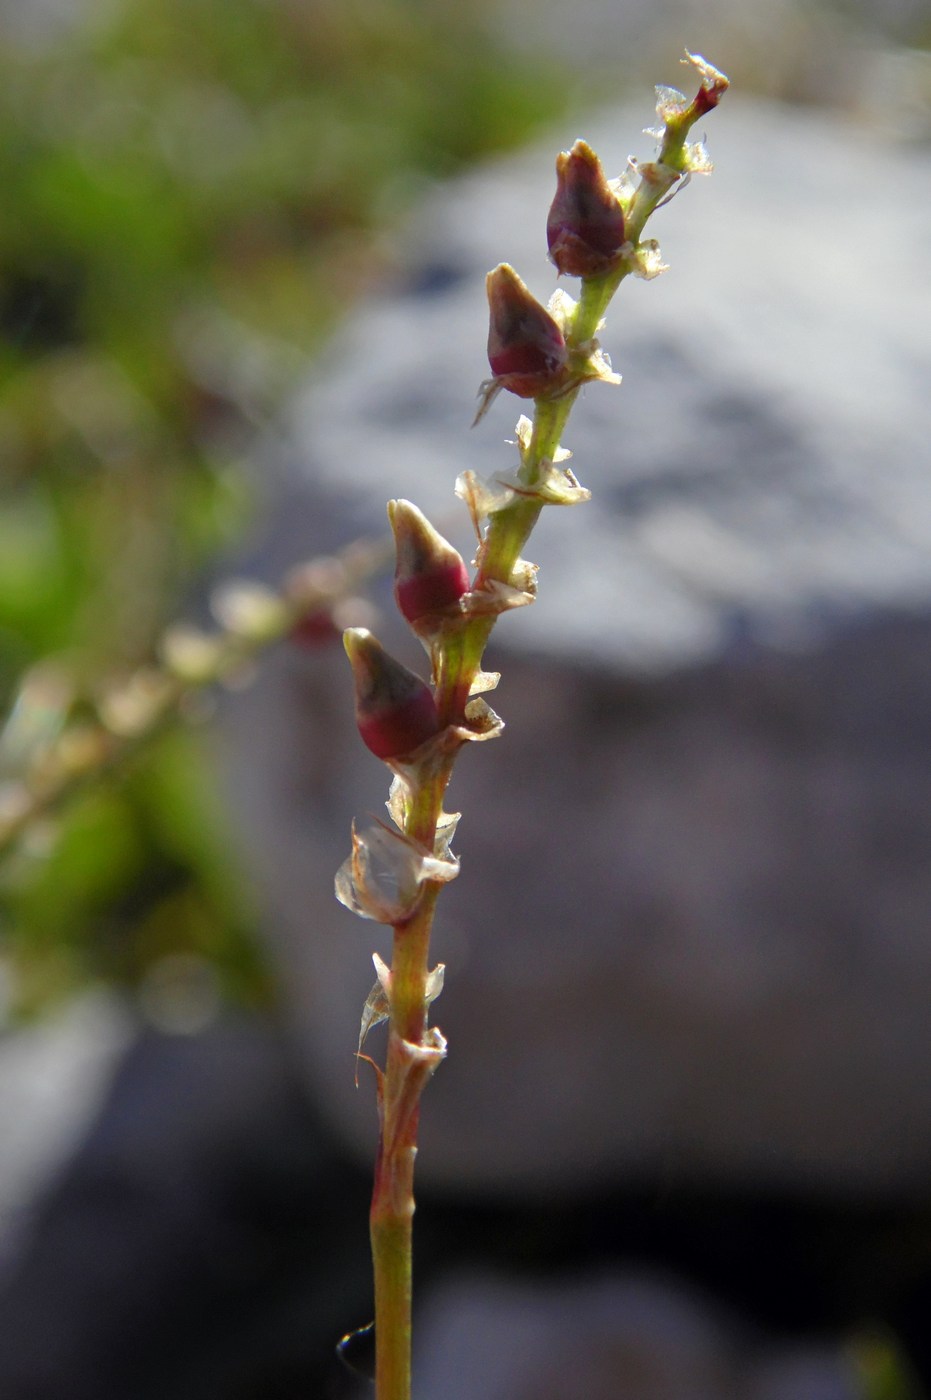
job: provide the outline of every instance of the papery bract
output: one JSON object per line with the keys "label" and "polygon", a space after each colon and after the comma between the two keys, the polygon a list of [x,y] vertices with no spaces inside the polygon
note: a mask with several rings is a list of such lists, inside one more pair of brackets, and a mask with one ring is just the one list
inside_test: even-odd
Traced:
{"label": "papery bract", "polygon": [[424,882],[428,880],[444,883],[456,878],[459,868],[458,860],[446,849],[442,855],[431,854],[406,835],[395,831],[383,822],[373,821],[361,832],[354,823],[352,833],[352,852],[336,876],[336,898],[353,912],[379,923],[398,925],[411,916],[418,902]]}

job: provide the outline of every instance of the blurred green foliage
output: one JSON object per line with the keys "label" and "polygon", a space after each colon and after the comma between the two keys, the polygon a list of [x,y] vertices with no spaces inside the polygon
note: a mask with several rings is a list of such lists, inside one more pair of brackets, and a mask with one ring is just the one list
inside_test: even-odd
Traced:
{"label": "blurred green foliage", "polygon": [[901,1348],[893,1335],[878,1327],[871,1330],[864,1330],[853,1338],[847,1347],[856,1380],[864,1400],[922,1400],[922,1391]]}
{"label": "blurred green foliage", "polygon": [[[557,75],[494,49],[475,4],[430,0],[114,0],[88,8],[68,33],[0,51],[0,403],[0,703],[11,718],[0,754],[1,780],[88,700],[101,680],[147,660],[164,623],[181,611],[204,567],[233,550],[256,508],[256,485],[248,467],[250,444],[307,370],[307,361],[354,299],[383,273],[379,231],[399,215],[424,181],[521,139],[560,107]],[[10,1014],[32,1011],[92,977],[139,985],[165,957],[194,955],[212,969],[222,998],[266,1002],[274,992],[255,937],[255,910],[236,870],[207,763],[195,735],[176,729],[30,837],[0,872],[0,931]],[[48,674],[50,684],[22,686],[20,677]]]}

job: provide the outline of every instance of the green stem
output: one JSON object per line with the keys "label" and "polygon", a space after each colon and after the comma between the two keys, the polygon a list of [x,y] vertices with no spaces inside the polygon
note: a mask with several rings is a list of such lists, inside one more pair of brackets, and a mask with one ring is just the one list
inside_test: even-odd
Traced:
{"label": "green stem", "polygon": [[[411,1073],[409,1045],[422,1046],[427,1030],[426,990],[433,914],[440,885],[429,883],[412,919],[395,929],[391,977],[391,1007],[386,1065],[382,1086],[382,1129],[370,1217],[375,1289],[376,1400],[410,1400],[413,1185],[419,1107],[406,1091]],[[435,652],[434,669],[437,705],[443,725],[465,724],[465,706],[497,616],[477,616],[445,637]],[[480,551],[479,569],[473,587],[477,590],[493,581],[508,583],[543,507],[538,499],[518,496],[508,506],[494,513]],[[542,464],[553,459],[578,392],[578,387],[559,398],[536,400],[531,441],[522,463],[521,476],[529,487],[539,480]],[[413,792],[405,831],[429,850],[434,849],[436,830],[455,755],[451,755]],[[570,353],[591,343],[604,311],[624,272],[585,284],[567,342]]]}
{"label": "green stem", "polygon": [[[439,885],[429,882],[411,920],[395,929],[391,977],[391,1010],[386,1064],[382,1088],[382,1129],[370,1217],[375,1289],[376,1400],[410,1400],[413,1186],[418,1110],[405,1091],[411,1072],[408,1045],[423,1046],[427,1028],[426,990],[431,930]],[[435,659],[436,700],[444,724],[463,723],[466,702],[496,616],[478,616],[444,640]],[[543,507],[539,501],[521,497],[493,516],[482,552],[482,563],[474,586],[493,580],[507,582]],[[535,406],[534,430],[522,472],[529,486],[537,478],[542,461],[553,459],[576,393],[560,401],[539,401]],[[406,831],[428,849],[433,849],[444,794],[452,770],[453,754],[412,794]]]}
{"label": "green stem", "polygon": [[[389,1031],[386,1067],[380,1079],[381,1137],[370,1218],[375,1284],[376,1330],[376,1400],[410,1400],[413,1183],[420,1093],[440,1056],[428,1027],[427,985],[432,924],[440,884],[429,881],[411,918],[395,928],[391,978]],[[553,462],[594,348],[593,342],[607,306],[630,269],[626,264],[601,277],[583,279],[580,297],[566,334],[568,364],[579,371],[574,387],[558,396],[536,399],[530,441],[522,455],[520,478],[528,488],[540,484],[544,464]],[[466,706],[498,614],[473,614],[441,636],[433,652],[435,697],[443,727],[468,726]],[[507,506],[493,513],[480,548],[473,594],[494,583],[510,584],[523,548],[541,513],[543,502],[533,496],[516,494]],[[659,161],[645,168],[627,217],[628,236],[635,245],[649,216],[685,168],[685,135],[698,116],[712,105],[709,95],[699,98],[667,123]],[[450,751],[424,761],[411,795],[404,831],[426,849],[434,852],[443,799],[457,753],[454,745]]]}
{"label": "green stem", "polygon": [[[435,905],[440,886],[432,882],[428,884],[412,918],[395,929],[391,979],[391,1007],[386,1065],[381,1085],[381,1134],[370,1213],[370,1235],[374,1273],[377,1400],[410,1400],[412,1265],[412,1226],[415,1204],[413,1190],[420,1094],[434,1067],[417,1056],[417,1049],[430,1049],[427,1039],[427,981],[430,939]],[[437,784],[435,827],[442,801],[442,788]]]}
{"label": "green stem", "polygon": [[370,1212],[370,1234],[374,1271],[377,1400],[410,1400],[412,1263],[412,1224],[415,1207],[413,1188],[420,1092],[430,1072],[412,1056],[410,1047],[423,1047],[427,1028],[426,983],[433,916],[439,884],[430,883],[411,920],[395,929],[392,965],[392,987],[387,1058],[381,1089],[381,1137]]}
{"label": "green stem", "polygon": [[404,1174],[397,1164],[391,1167],[391,1193],[402,1193],[407,1189],[412,1206],[408,1212],[392,1210],[385,1205],[380,1183],[389,1166],[381,1156],[377,1164],[370,1222],[370,1236],[374,1270],[376,1361],[376,1394],[379,1400],[409,1400],[411,1375],[412,1219],[413,1212],[412,1173]]}

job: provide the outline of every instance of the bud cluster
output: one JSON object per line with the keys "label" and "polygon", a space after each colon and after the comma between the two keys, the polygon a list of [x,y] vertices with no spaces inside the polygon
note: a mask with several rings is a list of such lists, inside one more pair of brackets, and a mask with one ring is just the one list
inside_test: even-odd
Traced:
{"label": "bud cluster", "polygon": [[[381,826],[353,837],[353,855],[339,876],[339,899],[365,916],[398,923],[412,916],[424,879],[453,878],[445,815],[435,798],[446,787],[456,749],[465,741],[495,737],[502,724],[480,696],[498,679],[480,669],[482,650],[497,614],[534,601],[536,568],[518,556],[542,506],[583,503],[590,495],[569,470],[559,436],[579,387],[590,381],[620,382],[596,341],[604,310],[625,275],[652,278],[665,269],[656,242],[641,237],[647,218],[688,176],[712,169],[703,145],[685,140],[694,122],[719,102],[728,81],[702,58],[686,55],[702,83],[691,103],[675,88],[656,89],[659,150],[654,161],[630,161],[621,178],[609,180],[595,151],[581,138],[556,158],[556,189],[546,219],[547,252],[558,273],[582,281],[578,302],[559,289],[544,307],[510,264],[501,263],[486,276],[489,319],[487,351],[491,377],[481,387],[478,421],[501,389],[535,403],[534,420],[522,416],[517,428],[518,466],[484,481],[469,470],[458,479],[457,492],[469,508],[479,541],[474,583],[460,554],[409,500],[392,500],[387,507],[395,545],[394,597],[399,611],[430,654],[432,673],[430,685],[389,654],[366,627],[352,627],[343,634],[354,678],[357,727],[368,749],[391,766],[408,795],[431,791],[433,821],[424,818],[426,799],[388,804],[397,832]],[[423,873],[439,860],[443,875]]]}
{"label": "bud cluster", "polygon": [[[387,806],[392,825],[377,820],[352,830],[352,851],[336,876],[336,898],[353,913],[395,928],[391,965],[374,955],[377,980],[363,1006],[357,1051],[374,1069],[379,1116],[379,1145],[370,1217],[375,1283],[376,1388],[378,1400],[410,1400],[410,1274],[413,1173],[420,1093],[446,1053],[446,1041],[429,1019],[429,1008],[443,986],[443,966],[428,966],[436,896],[460,868],[450,846],[459,816],[442,809],[458,749],[466,742],[494,738],[503,726],[483,697],[497,685],[498,675],[482,670],[485,645],[499,613],[534,602],[537,567],[520,555],[544,506],[578,504],[590,497],[569,468],[561,437],[579,388],[589,381],[620,382],[596,342],[604,312],[624,275],[652,277],[663,270],[658,246],[641,236],[647,220],[679,183],[711,166],[702,146],[685,141],[691,125],[719,101],[728,81],[702,60],[686,56],[701,75],[701,91],[691,104],[675,89],[657,89],[657,159],[640,165],[631,160],[622,179],[609,182],[594,151],[581,139],[556,159],[557,184],[545,227],[549,255],[559,274],[582,280],[578,302],[559,289],[544,308],[511,265],[503,262],[487,275],[489,379],[481,387],[478,420],[501,389],[534,403],[533,417],[521,416],[516,430],[517,464],[483,481],[473,470],[461,473],[455,489],[469,510],[478,540],[473,581],[461,556],[413,503],[395,499],[387,506],[395,544],[394,596],[399,611],[431,657],[430,685],[389,654],[366,627],[349,628],[343,636],[355,683],[355,716],[363,742],[395,773]],[[389,1023],[384,1070],[362,1053],[369,1030],[383,1020]],[[266,625],[263,607],[254,603],[236,614],[251,628]]]}
{"label": "bud cluster", "polygon": [[[433,689],[387,652],[367,628],[355,627],[344,632],[344,644],[353,671],[357,727],[364,742],[376,756],[388,762],[403,762],[440,733],[441,725]],[[470,588],[469,575],[461,555],[433,526],[416,506],[405,500],[394,500],[388,503],[388,514],[395,540],[396,560],[394,592],[398,610],[429,649],[445,629],[463,617],[462,601]]]}
{"label": "bud cluster", "polygon": [[[594,339],[573,347],[570,334],[577,305],[563,293],[557,292],[546,309],[537,301],[511,265],[501,263],[486,278],[490,317],[487,353],[493,377],[482,385],[477,422],[500,390],[505,389],[521,398],[548,401],[562,397],[595,378],[619,383]],[[556,160],[557,186],[547,219],[546,232],[549,256],[560,274],[591,280],[606,279],[626,267],[639,272],[642,255],[628,240],[621,182],[608,182],[599,159],[586,141],[577,140],[570,151],[560,153]]]}
{"label": "bud cluster", "polygon": [[[639,164],[631,159],[622,177],[609,181],[598,157],[585,140],[577,140],[569,151],[560,152],[556,160],[557,188],[547,216],[546,235],[549,256],[559,274],[580,278],[583,285],[597,286],[606,304],[626,272],[648,279],[665,270],[655,241],[639,239],[645,220],[677,183],[694,174],[711,172],[712,166],[701,142],[688,143],[684,138],[695,121],[717,105],[729,85],[727,78],[700,56],[687,53],[684,62],[698,71],[702,84],[691,104],[676,88],[656,88],[660,159]],[[575,304],[558,294],[544,309],[510,265],[502,264],[487,275],[487,292],[490,310],[488,356],[492,377],[481,386],[477,423],[499,391],[505,389],[522,398],[545,402],[559,399],[595,379],[617,382],[592,336],[573,338]]]}
{"label": "bud cluster", "polygon": [[[459,865],[448,849],[456,819],[444,817],[437,823],[430,847],[408,834],[409,798],[421,775],[432,771],[445,753],[467,739],[490,737],[490,727],[484,715],[477,714],[474,731],[442,723],[434,688],[388,653],[368,628],[346,629],[343,640],[354,678],[356,723],[364,744],[398,774],[389,807],[397,832],[379,822],[361,832],[354,829],[352,853],[337,875],[336,892],[341,903],[361,916],[397,926],[413,915],[425,880],[444,881],[455,877]],[[462,625],[470,581],[464,560],[415,505],[405,500],[392,500],[387,507],[395,542],[396,561],[394,592],[399,611],[430,652],[437,670],[437,651],[446,632]]]}

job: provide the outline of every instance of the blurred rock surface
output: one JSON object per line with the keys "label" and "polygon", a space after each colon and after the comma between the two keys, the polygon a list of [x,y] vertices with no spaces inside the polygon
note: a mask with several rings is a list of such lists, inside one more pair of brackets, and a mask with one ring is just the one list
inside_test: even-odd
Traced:
{"label": "blurred rock surface", "polygon": [[786,1347],[775,1356],[725,1314],[678,1285],[642,1273],[576,1280],[569,1289],[505,1283],[491,1276],[471,1276],[435,1291],[423,1319],[426,1341],[417,1371],[414,1400],[440,1396],[447,1400],[575,1400],[583,1395],[586,1400],[857,1400],[859,1391],[853,1367],[838,1348]]}
{"label": "blurred rock surface", "polygon": [[[141,1028],[123,1008],[109,1007],[109,1018],[130,1034],[119,1064],[105,1077],[88,1062],[90,1037],[75,1008],[69,1038],[84,1063],[71,1074],[75,1104],[59,1116],[67,1123],[83,1110],[84,1131],[50,1181],[48,1145],[33,1144],[35,1183],[15,1182],[20,1199],[29,1197],[30,1222],[0,1279],[0,1392],[5,1400],[194,1400],[287,1400],[296,1395],[325,1395],[335,1373],[334,1342],[369,1306],[364,1222],[368,1182],[344,1163],[305,1100],[285,1041],[273,1026],[253,1018],[229,1018],[196,1035],[171,1035]],[[63,1028],[43,1045],[46,1070],[58,1084],[69,1073]],[[99,1109],[91,1114],[87,1090],[95,1078]],[[16,1069],[0,1052],[0,1073]]]}
{"label": "blurred rock surface", "polygon": [[61,1173],[108,1094],[110,1082],[133,1037],[132,1020],[118,999],[96,990],[70,1004],[44,1022],[0,1035],[0,1271],[9,1267],[19,1239],[27,1230],[31,1209]]}

